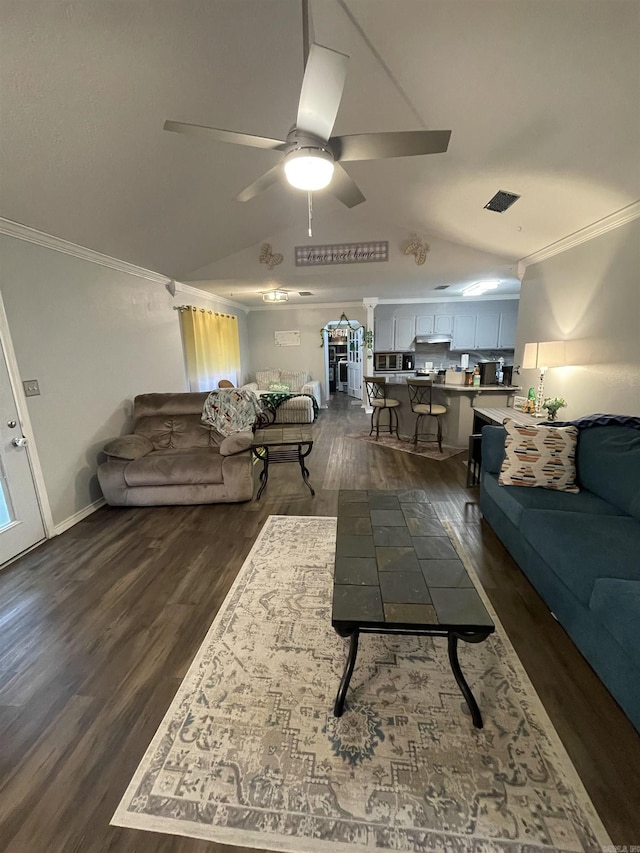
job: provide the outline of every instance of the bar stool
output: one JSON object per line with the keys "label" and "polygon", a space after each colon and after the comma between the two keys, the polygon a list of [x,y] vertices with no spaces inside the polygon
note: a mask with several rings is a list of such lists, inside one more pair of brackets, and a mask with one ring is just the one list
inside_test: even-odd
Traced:
{"label": "bar stool", "polygon": [[[395,434],[398,439],[398,417],[396,409],[400,404],[400,401],[386,396],[386,377],[370,377],[364,376],[364,380],[369,404],[372,408],[370,436],[375,428],[376,436],[376,441],[379,437],[380,427],[380,416],[382,411],[387,410],[389,414],[389,425],[382,427],[383,431],[388,431],[390,435]],[[395,418],[395,431],[393,425]]]}
{"label": "bar stool", "polygon": [[[432,381],[407,379],[410,403],[412,412],[417,415],[414,433],[414,446],[417,446],[418,441],[437,441],[441,453],[442,451],[442,426],[440,417],[448,412],[446,407],[432,402]],[[422,417],[435,417],[437,424],[437,433],[431,438],[424,437],[434,435],[433,433],[420,433],[419,428]]]}

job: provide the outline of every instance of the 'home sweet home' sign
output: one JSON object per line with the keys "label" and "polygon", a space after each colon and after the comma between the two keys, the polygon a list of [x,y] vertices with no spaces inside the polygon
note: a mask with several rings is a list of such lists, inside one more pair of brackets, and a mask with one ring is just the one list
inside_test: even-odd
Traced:
{"label": "'home sweet home' sign", "polygon": [[295,246],[295,266],[308,266],[342,264],[381,262],[389,261],[388,241],[370,241],[370,242],[309,246]]}

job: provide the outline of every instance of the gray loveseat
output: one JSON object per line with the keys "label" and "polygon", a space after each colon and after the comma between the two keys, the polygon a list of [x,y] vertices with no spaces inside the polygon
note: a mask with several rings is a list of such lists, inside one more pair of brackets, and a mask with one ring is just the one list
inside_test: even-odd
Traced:
{"label": "gray loveseat", "polygon": [[207,392],[197,393],[153,393],[135,396],[133,434],[119,437],[107,443],[104,449],[107,460],[98,466],[98,479],[107,504],[118,506],[139,506],[238,502],[250,500],[253,494],[252,462],[250,449],[254,434],[249,431],[232,434],[226,438],[200,421]]}
{"label": "gray loveseat", "polygon": [[498,485],[498,477],[504,456],[504,427],[485,426],[482,431],[482,463],[479,505],[485,518],[630,719],[640,732],[640,429],[616,424],[615,415],[607,425],[580,428],[576,453],[577,478],[581,491],[576,494],[545,489]]}

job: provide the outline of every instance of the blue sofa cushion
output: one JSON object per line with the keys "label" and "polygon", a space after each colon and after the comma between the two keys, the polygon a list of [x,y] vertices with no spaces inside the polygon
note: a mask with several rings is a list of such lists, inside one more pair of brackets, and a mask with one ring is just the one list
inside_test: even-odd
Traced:
{"label": "blue sofa cushion", "polygon": [[534,509],[554,510],[568,512],[590,513],[596,515],[605,515],[622,516],[623,512],[592,493],[584,489],[577,494],[540,488],[524,488],[516,486],[499,486],[497,475],[486,472],[482,474],[484,490],[517,528],[520,524],[522,515],[525,510]]}
{"label": "blue sofa cushion", "polygon": [[506,431],[503,426],[494,426],[488,425],[483,427],[481,431],[482,439],[482,459],[481,466],[483,471],[488,471],[495,474],[499,474],[505,455],[505,441]]}
{"label": "blue sofa cushion", "polygon": [[608,578],[602,578],[595,581],[589,604],[589,608],[599,619],[618,643],[640,664],[640,632],[638,628],[640,624],[640,580],[624,580]]}
{"label": "blue sofa cushion", "polygon": [[588,607],[595,581],[599,578],[615,578],[640,581],[640,522],[630,516],[595,516],[587,513],[567,512],[534,509],[523,512],[521,521],[520,530],[524,538],[584,606]]}
{"label": "blue sofa cushion", "polygon": [[581,486],[596,494],[635,518],[640,519],[640,430],[622,426],[609,425],[581,430],[578,441],[577,454],[577,476]]}

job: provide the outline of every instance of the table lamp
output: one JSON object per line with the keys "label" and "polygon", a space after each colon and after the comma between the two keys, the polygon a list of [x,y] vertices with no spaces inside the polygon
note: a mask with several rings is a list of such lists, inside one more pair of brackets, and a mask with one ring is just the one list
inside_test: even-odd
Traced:
{"label": "table lamp", "polygon": [[550,367],[562,366],[566,364],[565,341],[549,341],[547,342],[525,343],[522,367],[526,369],[537,368],[540,372],[535,408],[537,417],[544,417],[543,409],[544,397],[544,380],[546,371]]}

